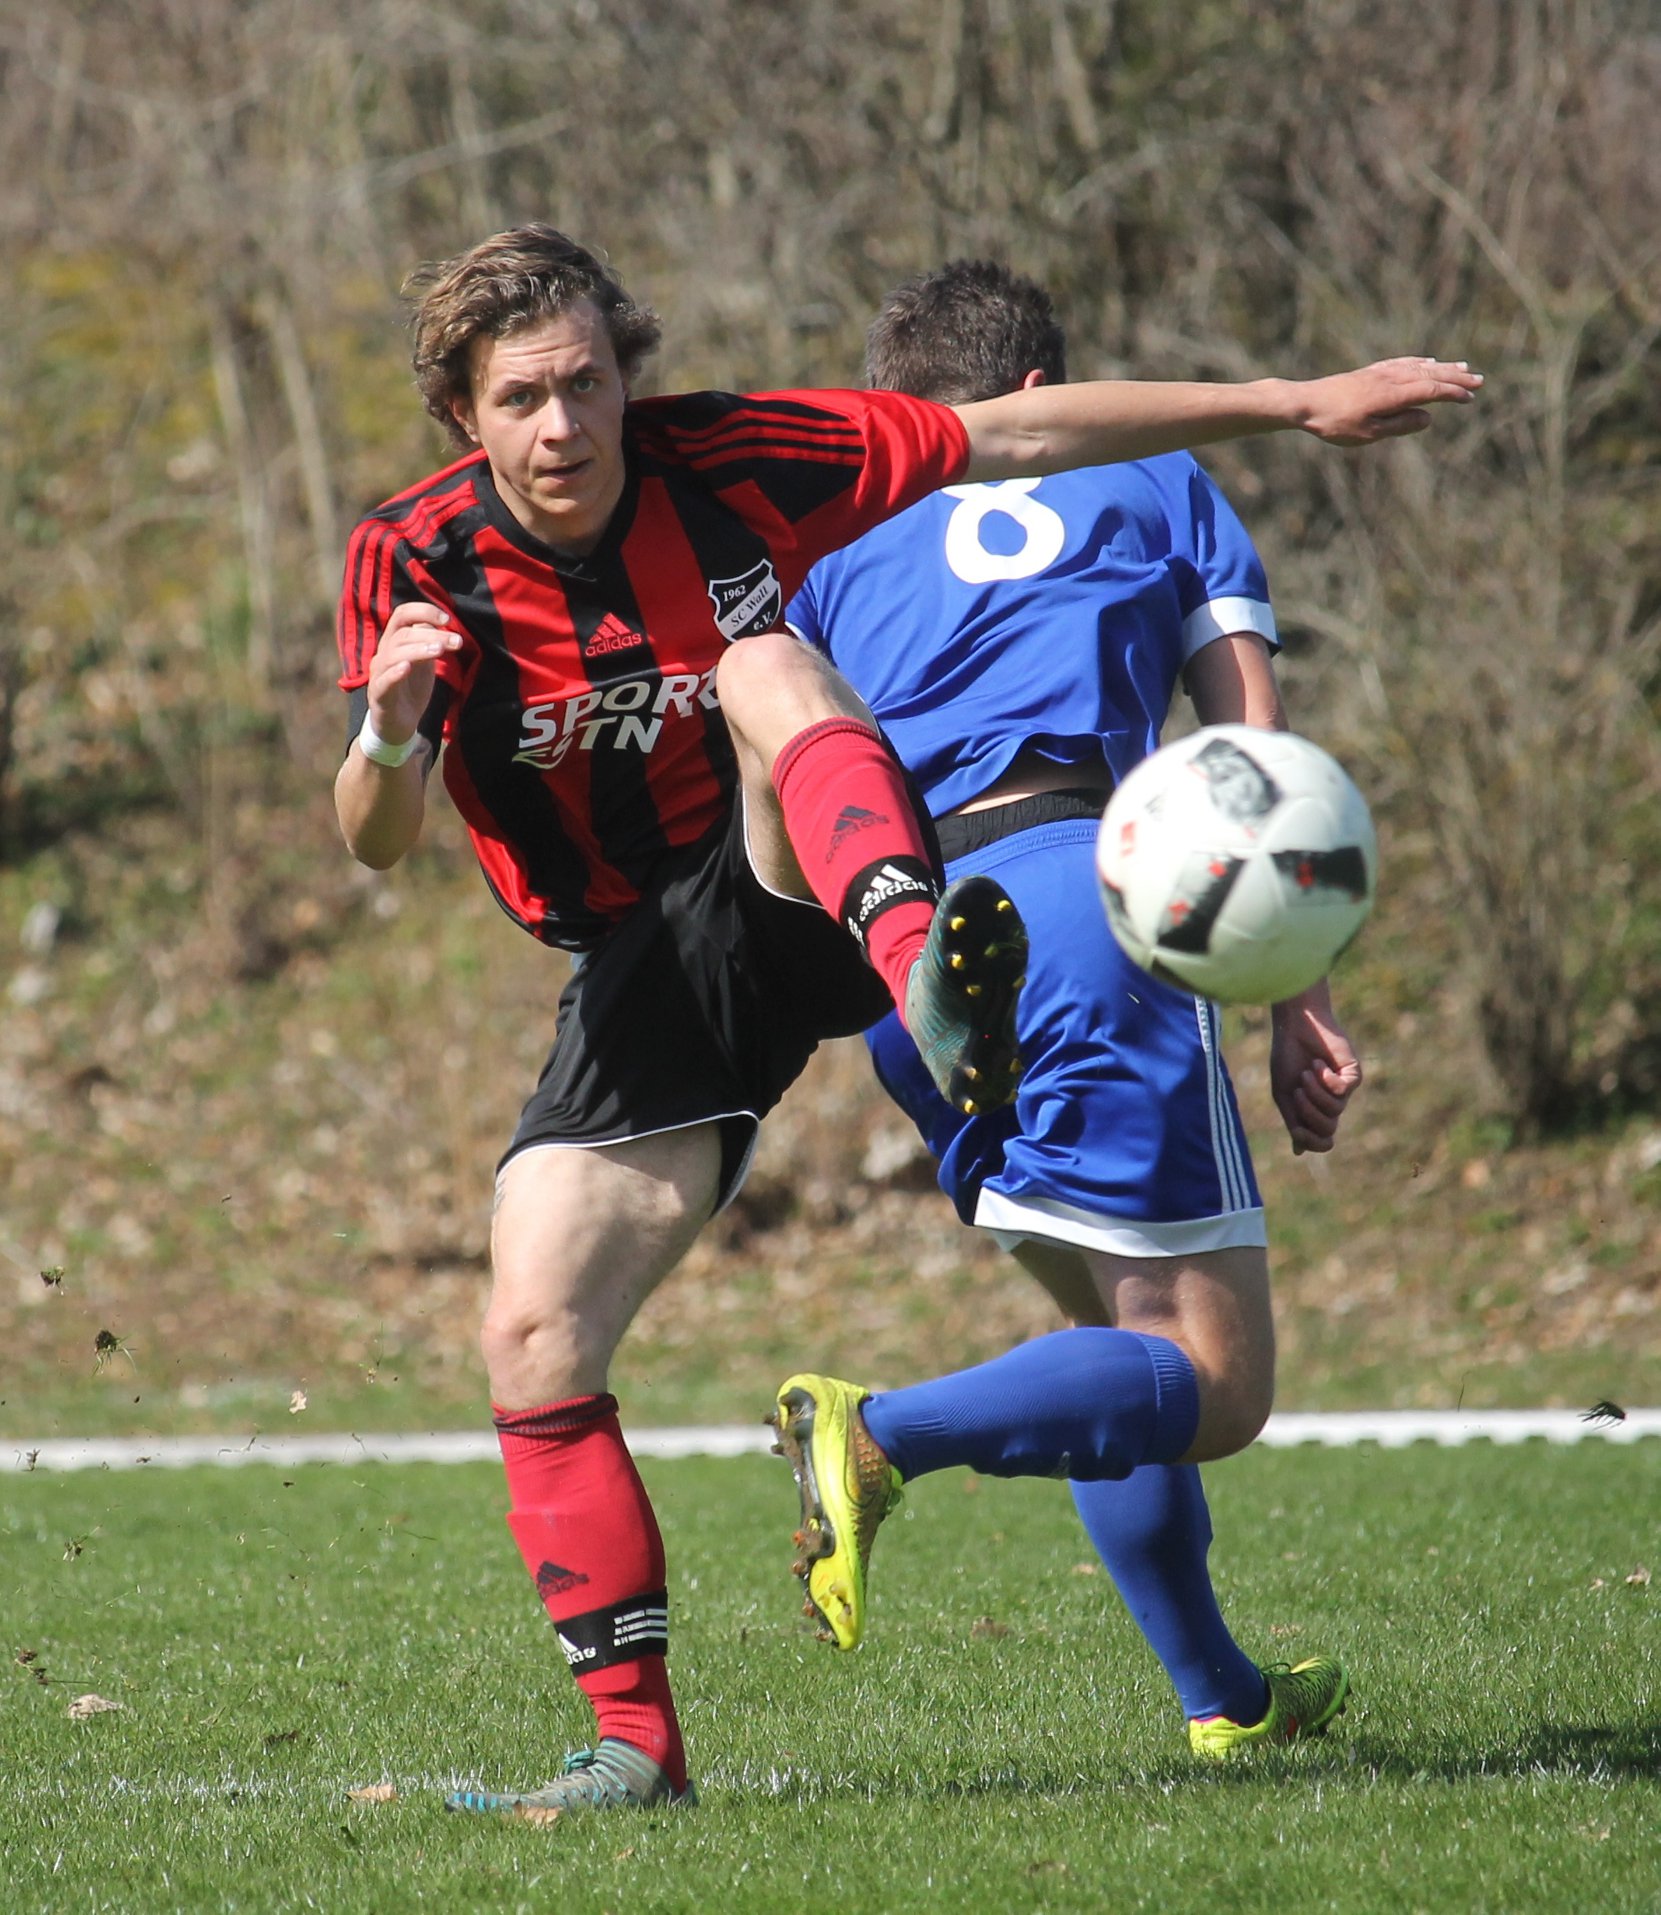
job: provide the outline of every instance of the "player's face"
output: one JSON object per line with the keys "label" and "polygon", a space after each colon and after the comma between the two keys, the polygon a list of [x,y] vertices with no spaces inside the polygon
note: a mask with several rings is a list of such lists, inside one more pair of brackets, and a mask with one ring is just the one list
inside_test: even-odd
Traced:
{"label": "player's face", "polygon": [[597,544],[622,494],[625,473],[621,426],[627,390],[602,315],[589,301],[580,301],[564,312],[499,338],[480,336],[472,344],[470,399],[455,402],[456,417],[472,439],[484,449],[504,503],[528,532],[563,550],[582,554]]}

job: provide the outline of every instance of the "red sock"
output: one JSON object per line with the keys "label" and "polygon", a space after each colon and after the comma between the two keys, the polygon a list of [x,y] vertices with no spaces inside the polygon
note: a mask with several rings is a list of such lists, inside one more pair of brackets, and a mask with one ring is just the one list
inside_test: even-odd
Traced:
{"label": "red sock", "polygon": [[600,1738],[616,1737],[646,1751],[666,1772],[675,1790],[686,1786],[685,1755],[666,1670],[667,1608],[664,1552],[655,1516],[619,1428],[614,1396],[588,1396],[524,1411],[494,1411],[512,1503],[507,1521],[550,1616],[575,1679],[594,1707]]}
{"label": "red sock", "polygon": [[777,755],[772,776],[791,844],[814,896],[849,928],[903,1012],[907,976],[922,948],[940,891],[932,848],[917,815],[902,768],[880,735],[864,722],[839,717],[814,724],[792,738]]}

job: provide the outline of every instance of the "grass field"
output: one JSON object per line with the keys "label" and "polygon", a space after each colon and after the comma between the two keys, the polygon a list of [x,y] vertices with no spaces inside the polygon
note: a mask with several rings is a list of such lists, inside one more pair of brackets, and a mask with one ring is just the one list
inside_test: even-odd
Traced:
{"label": "grass field", "polygon": [[[1238,1635],[1262,1661],[1331,1648],[1351,1663],[1357,1699],[1327,1741],[1214,1772],[1191,1763],[1165,1682],[1093,1562],[1062,1485],[941,1476],[915,1485],[877,1547],[872,1640],[846,1659],[815,1644],[798,1618],[787,1563],[793,1500],[784,1468],[767,1458],[646,1464],[669,1544],[674,1670],[703,1804],[694,1814],[598,1818],[542,1831],[444,1815],[438,1794],[456,1781],[537,1782],[586,1726],[501,1521],[500,1475],[491,1468],[252,1469],[0,1478],[0,1607],[7,1633],[0,1712],[0,1906],[10,1911],[770,1910],[1056,1910],[1650,1912],[1661,1906],[1661,1628],[1645,1568],[1658,1566],[1661,1443],[1255,1453],[1210,1472],[1219,1590]],[[121,1708],[75,1721],[67,1705],[89,1691]],[[354,1786],[390,1783],[392,1803],[352,1801]]]}

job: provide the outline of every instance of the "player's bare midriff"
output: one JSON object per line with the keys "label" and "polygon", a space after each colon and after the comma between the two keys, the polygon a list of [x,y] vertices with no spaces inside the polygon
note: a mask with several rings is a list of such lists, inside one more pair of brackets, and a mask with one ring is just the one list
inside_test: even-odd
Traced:
{"label": "player's bare midriff", "polygon": [[1053,791],[1100,790],[1104,804],[1114,788],[1111,770],[1102,762],[1065,764],[1035,752],[1022,752],[988,790],[956,809],[955,815],[974,813]]}

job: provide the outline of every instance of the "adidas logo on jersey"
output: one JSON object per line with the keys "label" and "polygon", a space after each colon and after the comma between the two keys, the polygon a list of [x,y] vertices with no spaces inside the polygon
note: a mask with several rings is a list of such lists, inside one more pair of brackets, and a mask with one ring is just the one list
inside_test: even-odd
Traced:
{"label": "adidas logo on jersey", "polygon": [[614,613],[608,612],[596,630],[581,641],[581,650],[585,658],[595,658],[631,648],[645,643],[644,635],[630,628]]}

